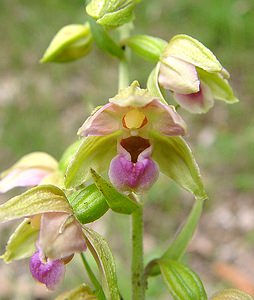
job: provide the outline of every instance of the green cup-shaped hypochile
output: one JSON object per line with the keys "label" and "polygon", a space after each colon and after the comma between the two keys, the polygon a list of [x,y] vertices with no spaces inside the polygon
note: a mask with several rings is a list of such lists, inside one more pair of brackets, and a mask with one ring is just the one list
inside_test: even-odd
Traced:
{"label": "green cup-shaped hypochile", "polygon": [[109,207],[104,196],[98,189],[94,183],[76,192],[72,193],[68,200],[73,210],[76,217],[80,223],[84,224],[92,222],[98,219],[108,211]]}
{"label": "green cup-shaped hypochile", "polygon": [[87,5],[86,9],[87,13],[92,17],[98,21],[96,22],[104,26],[117,27],[129,22],[130,22],[133,17],[133,10],[135,6],[139,1],[137,0],[93,0]]}
{"label": "green cup-shaped hypochile", "polygon": [[234,289],[226,289],[214,295],[211,299],[212,300],[253,300],[253,298],[251,296],[240,290]]}
{"label": "green cup-shaped hypochile", "polygon": [[42,63],[52,62],[61,63],[72,61],[83,57],[87,55],[91,48],[93,39],[91,34],[90,27],[88,23],[83,25],[77,24],[68,25],[62,28],[54,37],[46,51],[41,60]]}

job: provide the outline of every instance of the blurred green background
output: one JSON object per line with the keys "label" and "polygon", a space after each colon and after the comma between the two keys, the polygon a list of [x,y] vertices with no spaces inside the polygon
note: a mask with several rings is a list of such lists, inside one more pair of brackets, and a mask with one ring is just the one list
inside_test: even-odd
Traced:
{"label": "blurred green background", "polygon": [[[191,115],[182,110],[178,110],[187,123],[189,134],[186,138],[191,145],[200,167],[210,199],[207,203],[200,227],[189,249],[186,261],[201,276],[209,295],[220,288],[228,286],[237,286],[230,276],[226,276],[223,267],[230,266],[237,276],[246,278],[245,290],[248,283],[254,282],[254,260],[253,256],[254,238],[254,173],[254,108],[253,104],[254,82],[254,0],[191,0],[168,0],[154,1],[145,0],[137,6],[134,32],[151,34],[169,40],[174,34],[185,33],[196,38],[212,50],[231,74],[231,83],[241,103],[230,106],[218,101],[213,109],[207,115]],[[45,151],[58,158],[67,146],[76,139],[76,131],[90,113],[95,105],[102,104],[117,92],[117,60],[94,48],[88,57],[73,63],[60,65],[54,64],[41,65],[38,62],[53,36],[62,26],[73,23],[82,23],[86,19],[83,0],[47,0],[41,1],[25,0],[0,0],[0,18],[1,22],[0,39],[0,165],[2,170],[12,164],[21,156],[32,151]],[[161,254],[179,226],[185,220],[193,201],[192,196],[182,191],[166,178],[162,177],[155,185],[147,197],[145,220],[145,240],[146,260]],[[102,220],[93,224],[94,228],[107,236],[117,260],[120,285],[123,294],[130,295],[130,288],[128,284],[130,248],[128,244],[130,226],[128,217],[120,217],[114,214],[107,214]],[[0,262],[0,299],[52,299],[53,295],[32,281],[26,264],[17,263],[7,266]],[[85,280],[78,256],[68,269],[66,279],[61,289],[66,290]],[[148,75],[153,65],[133,56],[131,68],[131,79],[138,79],[144,87]],[[150,289],[148,299],[170,299],[160,277],[149,280]],[[14,225],[1,225],[1,251]],[[1,195],[0,200],[4,201],[9,196]]]}

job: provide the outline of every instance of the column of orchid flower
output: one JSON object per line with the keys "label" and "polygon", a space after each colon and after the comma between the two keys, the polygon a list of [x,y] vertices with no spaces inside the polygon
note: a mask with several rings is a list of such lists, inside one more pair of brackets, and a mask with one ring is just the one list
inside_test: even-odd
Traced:
{"label": "column of orchid flower", "polygon": [[[6,263],[30,257],[30,270],[33,277],[50,289],[55,289],[63,279],[65,267],[72,260],[74,253],[81,253],[82,260],[93,287],[83,283],[71,290],[61,295],[56,299],[83,299],[116,300],[125,299],[125,291],[119,291],[113,254],[104,238],[86,225],[99,219],[109,210],[119,214],[131,214],[132,222],[132,300],[144,300],[149,276],[161,274],[173,299],[206,300],[207,296],[201,280],[192,270],[181,262],[183,256],[196,228],[202,212],[203,204],[207,197],[201,178],[198,166],[189,147],[182,137],[186,132],[186,124],[170,103],[176,104],[192,113],[205,113],[213,106],[214,98],[229,103],[238,102],[228,82],[229,75],[211,51],[195,39],[185,35],[174,36],[168,43],[160,38],[144,35],[131,35],[133,12],[139,0],[91,0],[86,8],[87,20],[86,24],[71,24],[61,29],[52,40],[41,61],[45,63],[51,62],[64,63],[82,58],[90,52],[93,44],[119,61],[119,89],[117,95],[109,99],[107,103],[95,109],[78,131],[80,139],[65,151],[59,162],[46,153],[37,152],[26,155],[10,168],[1,174],[0,192],[4,193],[15,187],[26,187],[30,189],[0,205],[0,223],[25,217],[8,241],[5,252],[1,257]],[[159,257],[149,262],[145,268],[143,258],[143,215],[144,195],[159,178],[161,172],[176,182],[179,186],[192,193],[196,199],[185,223],[165,252]],[[155,65],[148,78],[146,89],[142,89],[137,81],[129,82],[130,53],[152,61]],[[247,300],[251,298],[244,293],[236,290],[226,290],[211,299],[222,300],[227,298]],[[97,263],[102,278],[97,278],[83,251],[88,248]],[[118,30],[120,39],[112,38],[109,30]],[[171,93],[167,97],[166,89]]]}

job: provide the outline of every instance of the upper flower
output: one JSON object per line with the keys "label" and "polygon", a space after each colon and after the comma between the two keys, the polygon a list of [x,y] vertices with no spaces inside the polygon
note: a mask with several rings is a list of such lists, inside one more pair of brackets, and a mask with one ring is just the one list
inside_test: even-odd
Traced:
{"label": "upper flower", "polygon": [[211,51],[198,41],[186,35],[177,35],[172,38],[162,54],[160,61],[160,70],[158,80],[161,86],[172,91],[175,99],[182,107],[193,113],[200,113],[207,112],[213,105],[214,99],[222,100],[228,103],[234,103],[238,101],[235,97],[231,88],[228,82],[230,75],[217,59]]}
{"label": "upper flower", "polygon": [[82,136],[99,136],[108,135],[118,131],[120,132],[120,139],[117,144],[116,148],[118,155],[111,161],[109,169],[109,177],[112,183],[120,190],[127,193],[131,191],[140,192],[148,189],[158,179],[159,169],[157,163],[152,160],[153,144],[149,135],[150,131],[155,131],[163,135],[172,136],[183,135],[185,132],[185,124],[181,117],[177,114],[173,107],[163,104],[156,98],[150,95],[147,90],[140,89],[137,80],[131,86],[123,90],[116,96],[110,99],[109,103],[100,108],[91,115],[79,130],[78,134]]}

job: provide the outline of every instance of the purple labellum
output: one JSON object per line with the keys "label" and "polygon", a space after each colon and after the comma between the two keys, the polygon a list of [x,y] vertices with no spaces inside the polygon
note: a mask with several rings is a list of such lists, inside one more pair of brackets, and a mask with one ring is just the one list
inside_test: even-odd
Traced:
{"label": "purple labellum", "polygon": [[48,289],[52,290],[55,289],[59,282],[63,279],[65,271],[65,266],[63,261],[59,260],[46,260],[44,263],[42,260],[39,251],[38,251],[33,254],[33,255],[30,260],[30,271],[33,277],[40,282],[46,285]]}
{"label": "purple labellum", "polygon": [[[153,184],[158,178],[159,174],[159,170],[157,165],[150,157],[151,152],[151,148],[145,139],[138,137],[133,137],[123,140],[119,146],[119,150],[120,154],[115,157],[111,162],[109,172],[109,176],[112,183],[117,189],[123,192],[142,192],[150,188]],[[136,147],[134,147],[134,142],[136,142]]]}

